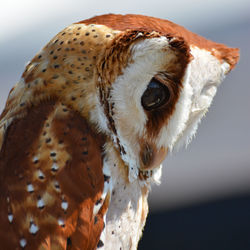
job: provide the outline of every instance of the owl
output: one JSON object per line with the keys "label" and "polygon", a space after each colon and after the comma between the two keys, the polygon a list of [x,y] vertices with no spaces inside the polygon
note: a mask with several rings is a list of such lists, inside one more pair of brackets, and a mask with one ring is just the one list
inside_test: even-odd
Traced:
{"label": "owl", "polygon": [[147,197],[151,186],[155,183],[160,183],[162,162],[170,151],[189,143],[196,131],[198,124],[207,111],[221,81],[235,66],[239,58],[238,49],[230,48],[203,38],[170,21],[139,15],[119,15],[110,14],[95,17],[70,25],[56,35],[27,65],[19,81],[11,90],[0,118],[0,248],[5,250],[24,249],[37,250],[124,249],[136,249],[144,227],[148,211]]}

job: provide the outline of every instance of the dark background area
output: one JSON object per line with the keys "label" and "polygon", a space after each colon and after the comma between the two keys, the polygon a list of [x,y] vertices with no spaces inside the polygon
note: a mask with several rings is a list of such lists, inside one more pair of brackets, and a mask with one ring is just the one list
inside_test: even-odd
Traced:
{"label": "dark background area", "polygon": [[237,196],[229,199],[221,200],[172,210],[155,213],[153,212],[149,214],[142,238],[139,244],[139,250],[146,250],[150,249],[159,250],[239,250],[250,250],[250,196]]}

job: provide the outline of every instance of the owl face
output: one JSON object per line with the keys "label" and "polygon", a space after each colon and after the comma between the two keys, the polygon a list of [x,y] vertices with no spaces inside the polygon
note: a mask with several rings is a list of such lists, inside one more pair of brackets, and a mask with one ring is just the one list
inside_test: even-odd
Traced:
{"label": "owl face", "polygon": [[102,128],[106,128],[114,143],[119,150],[122,159],[129,167],[130,178],[137,177],[138,173],[157,169],[166,156],[168,151],[189,143],[196,131],[198,123],[210,106],[219,84],[224,76],[230,70],[230,66],[227,62],[222,63],[209,52],[194,46],[189,48],[183,40],[172,37],[168,37],[153,33],[151,38],[146,38],[138,32],[137,37],[127,48],[126,52],[129,56],[120,73],[114,81],[108,86],[99,85],[101,95],[99,96],[100,110],[101,114],[105,114],[105,118],[100,115],[99,121]]}

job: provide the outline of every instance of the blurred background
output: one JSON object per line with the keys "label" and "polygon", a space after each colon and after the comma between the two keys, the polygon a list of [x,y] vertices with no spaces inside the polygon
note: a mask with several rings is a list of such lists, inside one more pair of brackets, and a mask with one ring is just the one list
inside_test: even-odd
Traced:
{"label": "blurred background", "polygon": [[111,0],[101,1],[93,0],[89,1],[85,0],[53,0],[34,1],[28,0],[12,0],[6,1],[0,0],[0,108],[2,112],[9,90],[18,80],[27,62],[58,32],[69,24],[103,13],[135,13],[153,16],[171,20],[209,39],[226,44],[231,47],[239,47],[241,51],[241,56],[239,64],[221,85],[210,110],[200,125],[196,137],[188,148],[172,154],[164,163],[162,182],[161,186],[154,186],[149,196],[150,211],[143,237],[139,245],[139,249],[202,250],[210,249],[217,250],[250,249],[250,110],[250,85],[249,81],[250,61],[250,0],[231,1],[225,0],[218,0],[203,1],[197,0],[183,1],[157,0],[151,1],[133,0],[119,1]]}

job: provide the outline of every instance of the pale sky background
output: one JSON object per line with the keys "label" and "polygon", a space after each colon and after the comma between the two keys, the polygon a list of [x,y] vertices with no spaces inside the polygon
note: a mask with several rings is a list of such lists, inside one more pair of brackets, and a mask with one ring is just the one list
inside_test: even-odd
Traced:
{"label": "pale sky background", "polygon": [[250,53],[249,49],[250,39],[250,0],[244,0],[233,1],[227,0],[217,0],[203,1],[199,0],[185,1],[177,0],[173,1],[167,0],[139,1],[131,0],[121,1],[113,0],[99,1],[95,0],[87,1],[73,0],[69,1],[63,0],[32,0],[14,0],[4,1],[0,0],[0,110],[2,110],[9,91],[21,75],[25,64],[59,31],[71,23],[91,17],[95,15],[107,13],[134,13],[148,15],[168,19],[204,36],[215,41],[227,44],[232,47],[239,47],[241,51],[240,63],[232,73],[228,76],[219,89],[209,113],[200,126],[196,137],[186,150],[175,153],[166,160],[163,172],[162,185],[154,187],[150,195],[150,205],[152,209],[162,209],[185,205],[193,202],[197,202],[250,192],[250,100],[249,96],[250,90],[249,77]]}

